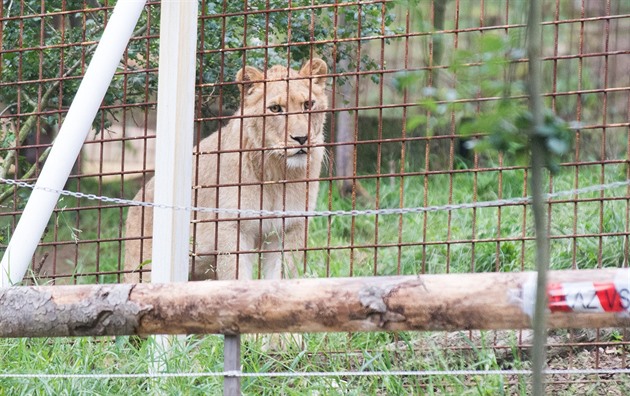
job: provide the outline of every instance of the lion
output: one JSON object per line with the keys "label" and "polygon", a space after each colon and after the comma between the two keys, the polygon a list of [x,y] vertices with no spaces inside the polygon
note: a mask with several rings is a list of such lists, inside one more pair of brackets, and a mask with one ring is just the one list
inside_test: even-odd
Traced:
{"label": "lion", "polygon": [[[200,142],[196,151],[200,155],[193,165],[193,176],[202,187],[195,190],[196,206],[213,208],[278,211],[307,211],[315,208],[319,185],[317,181],[325,157],[324,130],[328,100],[325,92],[328,67],[323,60],[314,57],[298,71],[278,65],[271,67],[265,73],[254,67],[246,66],[237,73],[236,78],[241,94],[241,105],[229,123]],[[195,243],[195,253],[189,278],[193,280],[217,279],[221,280],[252,279],[259,255],[262,278],[279,279],[283,277],[297,277],[297,267],[303,260],[308,220],[304,217],[269,218],[228,221],[239,217],[234,214],[198,212],[192,229]],[[153,213],[151,208],[130,207],[126,222],[125,265],[125,283],[136,283],[140,280],[138,268],[148,268],[152,247],[151,238]],[[153,201],[153,184],[152,178],[136,195],[135,200]],[[151,278],[145,272],[141,280],[147,281]]]}

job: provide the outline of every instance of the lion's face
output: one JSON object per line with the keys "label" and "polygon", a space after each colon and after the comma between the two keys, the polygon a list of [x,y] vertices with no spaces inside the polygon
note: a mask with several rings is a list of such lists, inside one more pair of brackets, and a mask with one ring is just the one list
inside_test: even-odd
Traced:
{"label": "lion's face", "polygon": [[[241,82],[243,99],[242,112],[245,117],[243,121],[243,131],[255,148],[264,148],[266,157],[281,159],[290,168],[304,168],[315,151],[325,151],[321,145],[324,143],[323,128],[325,117],[323,110],[328,109],[328,101],[325,92],[326,78],[320,76],[327,73],[327,65],[320,59],[314,59],[297,71],[280,66],[275,66],[269,69],[266,74],[252,67],[247,67],[237,73],[237,82]],[[257,82],[265,79],[268,82]]]}

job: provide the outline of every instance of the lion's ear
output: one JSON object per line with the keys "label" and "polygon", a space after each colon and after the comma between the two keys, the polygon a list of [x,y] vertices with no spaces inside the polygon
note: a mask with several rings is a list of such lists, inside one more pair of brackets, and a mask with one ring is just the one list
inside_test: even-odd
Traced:
{"label": "lion's ear", "polygon": [[264,75],[261,71],[254,67],[249,66],[245,66],[245,68],[239,70],[236,75],[236,82],[239,83],[238,86],[240,91],[245,92],[245,94],[249,94],[250,90],[253,86],[255,82],[260,81],[264,79]]}
{"label": "lion's ear", "polygon": [[[313,58],[305,63],[300,70],[299,74],[305,77],[312,76],[322,76],[328,73],[328,67],[326,63],[322,59],[318,58]],[[313,78],[313,83],[318,84],[325,84],[327,77],[319,77],[317,78]]]}

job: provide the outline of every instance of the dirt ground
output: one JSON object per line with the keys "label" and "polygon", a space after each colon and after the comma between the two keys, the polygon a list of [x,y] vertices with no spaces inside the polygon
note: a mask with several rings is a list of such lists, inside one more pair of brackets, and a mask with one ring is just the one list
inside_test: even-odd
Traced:
{"label": "dirt ground", "polygon": [[[547,368],[551,370],[595,370],[599,369],[612,371],[599,374],[572,374],[547,376],[547,392],[551,395],[630,395],[630,377],[624,373],[614,373],[615,370],[630,369],[630,347],[628,331],[623,329],[580,329],[578,330],[550,330],[547,341]],[[500,369],[529,369],[529,351],[533,341],[533,334],[531,330],[511,331],[474,331],[442,333],[430,337],[428,343],[441,348],[453,350],[453,354],[469,354],[472,361],[479,356],[473,352],[474,348],[486,348],[493,352]],[[518,376],[508,376],[507,381],[510,385],[507,394],[519,394]],[[524,382],[530,381],[528,376]],[[523,376],[519,380],[523,383]]]}

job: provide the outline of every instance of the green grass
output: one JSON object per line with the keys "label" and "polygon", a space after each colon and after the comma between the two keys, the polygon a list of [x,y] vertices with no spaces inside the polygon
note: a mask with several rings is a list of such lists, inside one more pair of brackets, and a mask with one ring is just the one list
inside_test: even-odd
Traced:
{"label": "green grass", "polygon": [[[511,206],[431,212],[422,214],[392,215],[350,217],[314,218],[310,231],[310,246],[333,248],[309,253],[309,267],[306,272],[312,276],[384,275],[425,273],[511,271],[532,270],[534,266],[533,221],[528,207]],[[624,235],[628,226],[626,218],[627,200],[614,199],[625,195],[626,188],[605,191],[603,201],[571,203],[553,203],[550,212],[550,232],[552,236],[551,269],[577,268],[620,267],[625,260]],[[471,173],[427,176],[426,202],[424,177],[405,177],[402,182],[385,180],[380,183],[379,208],[400,208],[400,192],[402,183],[405,207],[419,207],[523,197],[523,170],[502,171],[502,191],[498,192],[498,172],[480,172],[475,176]],[[577,182],[578,188],[625,179],[625,165],[608,165],[603,172],[599,166],[581,166]],[[574,173],[567,170],[553,177],[553,191],[564,191],[573,189],[576,182]],[[352,209],[350,202],[341,200],[333,190],[332,209]],[[323,182],[319,210],[328,209],[327,184]],[[375,256],[373,248],[333,249],[350,245],[351,236],[353,246],[388,245],[378,248]],[[370,195],[375,196],[376,183],[363,183]],[[579,199],[594,199],[600,197],[600,193],[580,194]],[[374,201],[366,205],[356,204],[357,209],[373,207]],[[611,236],[599,238],[591,234],[606,234]],[[407,245],[399,249],[394,245],[400,242]],[[557,199],[572,199],[574,196],[564,196]],[[328,245],[328,233],[332,239]],[[452,184],[452,194],[448,187]]]}
{"label": "green grass", "polygon": [[[531,214],[523,206],[501,207],[501,222],[498,221],[499,208],[465,209],[417,214],[322,218],[314,218],[309,229],[309,246],[323,249],[309,251],[305,277],[496,271],[517,271],[533,269],[534,244],[522,237],[533,237]],[[245,338],[242,361],[244,371],[265,373],[295,371],[300,372],[363,370],[384,371],[401,370],[516,369],[529,367],[528,359],[524,357],[515,332],[511,333],[506,352],[494,347],[493,332],[486,332],[481,339],[469,340],[466,333],[461,333],[455,343],[444,333],[409,333],[306,334],[304,340],[305,349],[291,348],[272,355],[263,351],[261,339]],[[498,394],[527,394],[528,377],[445,375],[417,377],[384,376],[376,377],[277,377],[243,378],[242,383],[244,394],[328,395],[453,394],[493,395]],[[146,373],[149,369],[150,353],[149,342],[130,343],[124,338],[80,338],[74,339],[0,339],[0,373]],[[624,237],[615,235],[627,229],[627,200],[613,198],[625,196],[626,188],[604,192],[604,201],[558,203],[551,206],[552,269],[622,266],[625,256]],[[406,177],[379,180],[378,206],[382,208],[400,208],[401,182],[405,207],[462,203],[524,196],[523,170],[506,170],[501,173],[502,191],[498,190],[499,172],[487,172]],[[145,394],[153,390],[161,394],[221,394],[222,377],[161,379],[9,379],[0,377],[0,394],[74,395],[79,394]],[[78,204],[84,207],[95,203],[64,197],[59,206],[69,208],[57,215],[46,237],[51,241],[73,240],[86,241],[120,236],[120,224],[125,215],[123,209],[75,211]],[[173,372],[213,372],[222,370],[222,336],[200,336],[173,350],[166,370]],[[91,242],[76,245],[79,267],[73,268],[71,280],[79,283],[116,282],[117,275],[81,275],[87,272],[120,269],[122,246],[119,242]],[[553,177],[553,190],[558,191],[625,179],[625,165],[608,165],[602,170],[602,166],[581,166],[577,181],[573,167]],[[334,188],[329,202],[329,183],[322,182],[318,209],[353,209],[351,201],[340,197]],[[120,182],[104,183],[99,191],[97,181],[83,180],[80,191],[117,196],[121,188]],[[376,197],[377,182],[373,180],[362,183],[370,195]],[[138,183],[129,182],[124,185],[125,197],[133,196]],[[353,206],[358,209],[373,208],[377,202],[360,200]],[[349,246],[395,244],[389,247],[362,247],[335,249]],[[581,194],[580,199],[600,197],[600,193]],[[487,241],[499,236],[508,240]],[[410,245],[401,247],[395,246],[399,241]],[[587,235],[607,233],[605,237]]]}
{"label": "green grass", "polygon": [[[391,334],[371,333],[348,336],[344,334],[306,335],[306,351],[289,349],[279,354],[261,353],[261,340],[245,338],[242,363],[246,372],[268,373],[293,371],[300,372],[364,370],[368,371],[472,369],[500,369],[491,348],[476,347],[463,354],[444,352],[433,346],[426,354],[418,354],[412,341],[417,338],[417,334],[401,333],[396,338]],[[0,340],[2,355],[1,373],[95,374],[112,373],[147,373],[152,356],[150,340],[136,347],[122,338],[116,342],[110,339],[74,339],[32,339]],[[422,390],[428,393],[479,394],[475,389],[484,389],[485,394],[494,394],[504,388],[504,380],[499,376],[481,376],[469,379],[452,376],[410,377],[387,376],[373,377],[339,376],[330,377],[310,377],[298,376],[287,378],[268,377],[242,378],[243,394],[270,395],[334,394],[354,395],[377,394],[410,394]],[[72,395],[85,394],[144,394],[153,390],[160,394],[206,395],[222,393],[222,377],[204,376],[196,378],[69,379],[65,378],[7,379],[0,376],[0,394]],[[169,352],[167,372],[218,372],[222,370],[222,336],[191,337],[185,344],[179,344]],[[374,349],[376,345],[396,347]],[[349,350],[358,352],[344,353]]]}
{"label": "green grass", "polygon": [[[479,332],[470,338],[469,332],[447,333],[404,333],[306,334],[304,339],[305,350],[290,345],[280,353],[264,353],[261,339],[246,335],[243,340],[242,371],[261,373],[259,377],[242,378],[243,394],[262,395],[370,395],[437,394],[472,395],[529,394],[527,376],[485,375],[462,376],[445,372],[422,376],[351,376],[347,375],[275,377],[264,374],[292,372],[300,373],[362,371],[387,372],[397,370],[431,371],[468,370],[528,370],[531,364],[518,347],[518,332]],[[127,378],[5,378],[1,374],[14,373],[78,374],[142,374],[150,371],[150,363],[155,356],[151,341],[131,344],[125,336],[115,340],[109,338],[39,339],[0,339],[0,394],[75,395],[126,394],[130,395],[159,394],[212,395],[222,393],[222,376],[207,376],[158,379],[145,377]],[[199,373],[215,373],[223,370],[222,336],[192,336],[184,343],[178,343],[169,351],[165,371],[170,372]],[[616,378],[618,383],[592,381],[591,386],[598,386],[600,390],[629,390],[630,384],[625,378]],[[569,382],[560,388],[556,386],[554,394],[571,395],[573,385]],[[500,348],[495,348],[496,337],[503,337]]]}
{"label": "green grass", "polygon": [[[529,208],[523,205],[393,215],[343,216],[312,218],[309,229],[309,250],[304,275],[310,277],[383,275],[429,273],[505,272],[534,269],[533,222]],[[38,258],[47,252],[46,265],[39,275],[62,275],[55,283],[112,283],[120,280],[116,272],[122,268],[124,244],[116,239],[123,237],[122,225],[126,216],[126,208],[98,208],[99,203],[85,199],[63,197],[43,239],[52,245],[40,249]],[[628,200],[624,199],[626,188],[618,188],[609,191],[559,197],[548,210],[550,224],[552,269],[618,267],[627,261],[626,252]],[[353,206],[351,199],[341,199],[333,183],[321,182],[318,210],[328,210],[390,208],[436,206],[522,197],[526,195],[523,169],[435,174],[364,180],[361,184],[372,198],[358,198]],[[553,191],[563,191],[626,179],[625,164],[580,165],[577,176],[574,167],[567,167],[552,178]],[[116,181],[99,183],[92,179],[82,179],[78,189],[75,181],[67,189],[118,197],[122,188],[124,198],[132,198],[139,187],[138,181]],[[40,276],[40,283],[51,283],[50,277]],[[54,272],[51,264],[55,259],[57,264]],[[581,202],[570,202],[577,197]],[[94,274],[108,271],[112,274]]]}

